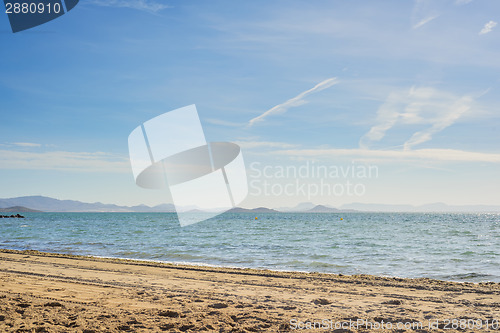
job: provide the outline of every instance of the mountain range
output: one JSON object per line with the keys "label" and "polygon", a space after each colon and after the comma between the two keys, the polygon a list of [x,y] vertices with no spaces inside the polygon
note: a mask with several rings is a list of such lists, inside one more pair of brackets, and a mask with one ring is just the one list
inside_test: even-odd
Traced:
{"label": "mountain range", "polygon": [[175,208],[173,204],[163,204],[152,207],[144,205],[130,206],[122,206],[111,204],[104,204],[99,202],[93,203],[88,203],[72,200],[62,200],[41,196],[24,196],[26,197],[21,197],[5,199],[0,199],[0,208],[6,208],[18,206],[40,211],[49,212],[175,212]]}
{"label": "mountain range", "polygon": [[[400,205],[378,204],[354,203],[343,205],[338,208],[327,205],[316,205],[310,202],[301,203],[294,207],[282,207],[274,209],[263,207],[251,209],[236,207],[228,212],[254,212],[258,213],[273,212],[299,212],[322,213],[367,212],[500,212],[500,206],[490,205],[466,205],[460,206],[441,203],[436,203],[417,206],[409,205]],[[113,204],[104,204],[99,202],[93,203],[89,203],[73,200],[63,200],[42,196],[27,196],[15,198],[0,199],[0,209],[10,209],[10,211],[28,212],[29,211],[60,212],[175,212],[175,206],[172,204],[163,204],[151,207],[146,205],[126,206],[121,206]],[[183,210],[195,210],[197,207],[184,207]]]}
{"label": "mountain range", "polygon": [[276,210],[263,207],[260,207],[252,209],[248,209],[239,207],[235,207],[227,211],[227,212],[232,213],[243,213],[247,212],[264,213],[277,213],[280,212]]}
{"label": "mountain range", "polygon": [[30,209],[22,206],[12,206],[14,207],[0,208],[0,212],[14,213],[35,212],[40,212],[42,211]]}
{"label": "mountain range", "polygon": [[415,206],[413,205],[402,205],[380,204],[353,203],[351,204],[342,205],[342,209],[349,209],[361,211],[380,212],[484,212],[500,212],[500,205],[448,205],[444,203],[434,203]]}

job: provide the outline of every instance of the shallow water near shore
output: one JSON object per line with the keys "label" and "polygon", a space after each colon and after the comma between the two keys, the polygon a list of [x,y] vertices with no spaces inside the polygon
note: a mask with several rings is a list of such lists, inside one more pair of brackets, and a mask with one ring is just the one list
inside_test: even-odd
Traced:
{"label": "shallow water near shore", "polygon": [[500,214],[422,213],[344,213],[340,214],[320,213],[227,213],[206,221],[183,228],[179,226],[175,213],[25,213],[26,219],[0,219],[0,247],[19,250],[30,249],[42,251],[72,254],[223,266],[259,268],[279,270],[351,274],[366,274],[415,278],[424,277],[451,281],[474,282],[489,281],[500,282]]}

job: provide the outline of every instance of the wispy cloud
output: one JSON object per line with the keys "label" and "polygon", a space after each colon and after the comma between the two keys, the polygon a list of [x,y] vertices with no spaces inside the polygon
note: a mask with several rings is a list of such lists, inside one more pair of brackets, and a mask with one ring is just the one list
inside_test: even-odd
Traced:
{"label": "wispy cloud", "polygon": [[88,172],[121,173],[125,172],[130,173],[130,164],[128,158],[124,156],[100,152],[73,152],[61,151],[39,152],[31,152],[11,150],[0,150],[0,169],[33,170],[52,170],[65,171]]}
{"label": "wispy cloud", "polygon": [[481,35],[485,34],[490,33],[497,24],[498,23],[494,21],[491,21],[487,22],[479,33],[479,35]]}
{"label": "wispy cloud", "polygon": [[421,19],[420,21],[413,25],[413,29],[417,29],[428,23],[433,20],[437,18],[438,16],[439,15],[434,15]]}
{"label": "wispy cloud", "polygon": [[38,143],[22,142],[15,142],[10,144],[16,146],[21,147],[41,147],[42,145]]}
{"label": "wispy cloud", "polygon": [[474,100],[471,95],[457,96],[451,93],[446,92],[427,87],[417,88],[413,87],[408,91],[394,92],[390,94],[383,105],[378,109],[376,123],[360,140],[360,147],[365,149],[369,148],[372,143],[379,141],[384,138],[387,132],[392,128],[398,125],[427,125],[427,127],[414,133],[403,145],[406,151],[417,145],[425,142],[431,140],[433,135],[452,125],[468,111],[470,110]]}
{"label": "wispy cloud", "polygon": [[90,0],[89,3],[101,6],[116,7],[122,7],[140,10],[155,13],[168,8],[171,8],[171,6],[151,0]]}
{"label": "wispy cloud", "polygon": [[404,149],[408,150],[415,146],[425,142],[431,140],[433,135],[441,131],[455,123],[463,114],[470,110],[473,99],[469,96],[464,96],[456,101],[456,102],[449,107],[448,112],[444,112],[439,116],[435,120],[431,127],[421,131],[415,132],[409,140],[404,143]]}
{"label": "wispy cloud", "polygon": [[347,157],[392,162],[399,160],[413,161],[417,160],[434,161],[465,162],[479,162],[500,163],[500,154],[475,152],[450,149],[422,149],[405,151],[397,150],[380,150],[358,149],[296,149],[292,150],[283,150],[275,151],[272,153],[294,157],[303,157],[328,158]]}
{"label": "wispy cloud", "polygon": [[271,148],[286,149],[295,148],[298,146],[296,145],[282,142],[262,141],[233,141],[240,146],[245,149],[266,148]]}
{"label": "wispy cloud", "polygon": [[335,78],[330,78],[319,83],[311,89],[305,91],[281,104],[277,105],[258,116],[250,120],[248,125],[251,126],[258,122],[262,121],[268,116],[274,114],[278,114],[285,113],[288,109],[292,107],[296,107],[308,103],[303,99],[311,94],[321,91],[339,83],[338,79],[334,77]]}
{"label": "wispy cloud", "polygon": [[446,5],[442,1],[430,0],[414,0],[414,4],[411,15],[412,28],[417,29],[421,27],[435,19],[440,16],[441,13],[446,10]]}

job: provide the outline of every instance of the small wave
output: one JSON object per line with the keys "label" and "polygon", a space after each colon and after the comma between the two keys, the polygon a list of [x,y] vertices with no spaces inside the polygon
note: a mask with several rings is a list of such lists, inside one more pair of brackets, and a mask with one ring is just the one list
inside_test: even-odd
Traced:
{"label": "small wave", "polygon": [[167,258],[171,260],[191,260],[201,259],[205,258],[202,256],[198,256],[185,253],[166,253],[162,256],[165,258]]}
{"label": "small wave", "polygon": [[311,268],[345,268],[348,266],[343,265],[339,265],[330,263],[315,261],[312,262],[307,265],[307,266]]}
{"label": "small wave", "polygon": [[303,265],[304,263],[303,261],[299,260],[289,260],[291,261],[284,262],[283,265],[287,266],[296,265]]}
{"label": "small wave", "polygon": [[308,256],[312,259],[320,259],[327,258],[330,256],[323,254],[315,254]]}
{"label": "small wave", "polygon": [[448,275],[447,275],[443,277],[447,280],[457,280],[462,281],[460,280],[482,279],[493,278],[494,276],[487,274],[480,273],[474,272],[469,272],[471,273],[467,273]]}

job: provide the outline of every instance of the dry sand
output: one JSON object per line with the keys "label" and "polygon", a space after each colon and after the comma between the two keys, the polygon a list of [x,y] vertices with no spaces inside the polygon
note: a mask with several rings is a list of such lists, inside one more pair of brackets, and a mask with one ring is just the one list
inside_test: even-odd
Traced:
{"label": "dry sand", "polygon": [[[454,319],[462,319],[462,325],[468,325],[467,332],[500,332],[495,323],[500,319],[500,285],[492,283],[477,284],[444,282],[426,279],[407,279],[308,273],[288,273],[262,270],[217,268],[201,266],[192,266],[50,254],[33,251],[16,251],[0,250],[0,332],[164,332],[245,332],[310,331],[323,332],[332,327],[334,332],[453,332]],[[308,325],[316,325],[316,330],[299,330]],[[414,329],[404,330],[403,324],[412,325]],[[482,319],[482,329],[477,326]]]}

